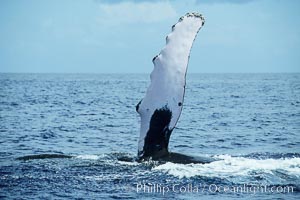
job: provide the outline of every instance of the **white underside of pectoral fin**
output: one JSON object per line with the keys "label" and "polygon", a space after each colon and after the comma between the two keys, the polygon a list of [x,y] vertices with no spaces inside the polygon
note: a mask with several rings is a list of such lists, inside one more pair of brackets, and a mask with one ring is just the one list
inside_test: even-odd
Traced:
{"label": "white underside of pectoral fin", "polygon": [[[144,151],[146,145],[153,145],[145,143],[145,138],[150,143],[161,145],[157,138],[148,138],[151,137],[160,137],[167,129],[167,132],[171,133],[179,118],[182,109],[185,89],[186,74],[190,52],[195,38],[199,30],[204,24],[204,19],[201,14],[193,13],[189,13],[180,18],[178,22],[172,28],[172,32],[166,37],[166,45],[157,56],[153,57],[154,68],[151,74],[151,84],[147,90],[146,95],[140,103],[137,110],[141,118],[141,126],[139,144],[139,153]],[[165,126],[161,133],[153,133],[154,128],[162,126],[164,125],[159,124],[159,120],[169,122]],[[171,117],[170,120],[160,119],[167,117]],[[154,131],[159,132],[158,128]]]}

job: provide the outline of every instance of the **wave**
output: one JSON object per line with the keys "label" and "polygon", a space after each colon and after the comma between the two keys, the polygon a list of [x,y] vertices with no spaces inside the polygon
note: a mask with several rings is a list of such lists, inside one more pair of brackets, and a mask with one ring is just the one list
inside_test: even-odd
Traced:
{"label": "wave", "polygon": [[221,160],[216,161],[206,164],[177,164],[168,162],[164,164],[154,167],[153,170],[163,172],[181,179],[181,178],[185,178],[204,177],[212,178],[225,179],[233,183],[247,183],[251,182],[255,183],[272,184],[293,184],[298,185],[299,180],[300,176],[300,157],[273,159],[274,158],[263,159],[258,159],[243,157],[235,157],[228,155],[219,155],[214,157]]}
{"label": "wave", "polygon": [[[259,154],[253,154],[240,156],[224,155],[216,155],[212,157],[217,160],[204,164],[183,164],[168,162],[160,162],[151,160],[144,162],[137,162],[134,155],[126,153],[117,152],[113,153],[93,155],[94,154],[75,155],[71,156],[62,154],[44,154],[25,156],[19,158],[16,160],[28,161],[32,159],[57,159],[51,165],[55,164],[62,165],[62,163],[68,163],[68,166],[72,166],[82,172],[97,170],[95,173],[81,174],[81,177],[89,180],[122,180],[128,183],[134,183],[131,181],[150,180],[155,180],[158,182],[170,181],[184,183],[192,181],[197,183],[201,182],[208,183],[214,183],[229,185],[234,184],[276,185],[284,185],[293,186],[295,191],[300,191],[300,158],[299,154],[271,154],[267,153]],[[36,165],[48,163],[48,161],[39,161],[37,162],[31,162]],[[56,158],[72,158],[63,161]]]}
{"label": "wave", "polygon": [[[110,163],[115,167],[127,165],[129,168],[134,166],[135,170],[148,171],[149,170],[156,174],[161,173],[172,176],[179,179],[206,179],[204,178],[223,180],[233,183],[241,183],[270,184],[274,185],[279,184],[279,185],[286,184],[299,185],[300,173],[300,157],[295,154],[287,154],[286,157],[280,157],[277,155],[270,154],[268,158],[265,154],[258,156],[258,154],[242,156],[237,157],[229,155],[217,155],[212,157],[217,160],[210,163],[204,164],[181,164],[169,162],[163,163],[153,161],[149,161],[141,163],[128,159],[119,159],[124,157],[133,159],[131,154],[114,153],[99,156],[95,155],[85,155],[77,156],[74,158],[83,159],[95,160],[97,159],[109,161],[114,161]],[[147,166],[147,168],[143,167]]]}

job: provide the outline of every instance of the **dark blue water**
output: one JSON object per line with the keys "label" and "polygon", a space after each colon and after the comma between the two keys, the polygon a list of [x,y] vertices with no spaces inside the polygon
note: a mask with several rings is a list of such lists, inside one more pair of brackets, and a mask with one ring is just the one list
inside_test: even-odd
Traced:
{"label": "dark blue water", "polygon": [[[186,93],[183,112],[176,129],[172,133],[170,144],[171,151],[194,155],[212,156],[221,160],[206,164],[183,164],[147,162],[118,161],[119,156],[132,158],[136,157],[139,132],[139,118],[134,107],[144,95],[149,82],[149,75],[117,74],[0,74],[0,197],[10,199],[30,199],[34,198],[49,199],[69,198],[98,199],[157,199],[164,198],[187,199],[230,199],[234,198],[259,199],[297,199],[300,195],[300,74],[188,74],[187,79]],[[23,160],[15,160],[20,156],[46,154],[71,154],[74,158],[62,158]],[[245,190],[236,191],[236,187],[245,187]]]}

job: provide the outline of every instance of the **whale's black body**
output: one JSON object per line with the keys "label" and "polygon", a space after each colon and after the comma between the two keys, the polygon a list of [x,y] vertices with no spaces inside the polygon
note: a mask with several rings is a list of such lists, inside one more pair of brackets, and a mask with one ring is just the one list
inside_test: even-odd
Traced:
{"label": "whale's black body", "polygon": [[[177,153],[169,153],[162,156],[143,158],[134,157],[130,155],[122,153],[114,153],[110,155],[119,161],[132,162],[146,162],[151,160],[154,161],[158,161],[158,164],[162,164],[168,162],[184,164],[188,164],[192,163],[203,164],[209,163],[218,160],[216,159],[211,157],[191,156],[181,154]],[[45,159],[68,159],[76,157],[76,156],[67,155],[63,154],[37,154],[35,155],[31,155],[23,156],[16,158],[16,160],[23,161],[27,161]]]}
{"label": "whale's black body", "polygon": [[17,160],[26,161],[30,160],[41,159],[50,159],[65,158],[72,158],[73,156],[62,154],[38,154],[36,155],[32,155],[22,156],[15,159]]}
{"label": "whale's black body", "polygon": [[178,23],[172,26],[172,32],[166,37],[166,46],[161,50],[160,54],[153,58],[154,68],[151,74],[151,83],[147,90],[145,97],[137,104],[136,111],[140,114],[141,120],[140,134],[138,152],[139,160],[146,160],[150,158],[156,160],[167,160],[175,162],[180,160],[183,163],[199,162],[202,163],[208,159],[199,159],[194,157],[173,153],[169,153],[168,146],[171,134],[175,127],[182,111],[185,89],[187,67],[191,49],[196,36],[201,27],[204,25],[204,19],[202,15],[197,13],[189,13],[179,19]]}

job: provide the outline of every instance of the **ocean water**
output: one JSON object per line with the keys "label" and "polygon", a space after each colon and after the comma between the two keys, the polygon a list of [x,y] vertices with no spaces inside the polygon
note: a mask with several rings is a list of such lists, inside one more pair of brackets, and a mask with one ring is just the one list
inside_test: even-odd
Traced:
{"label": "ocean water", "polygon": [[[135,110],[135,106],[144,95],[149,82],[149,76],[142,74],[0,74],[0,198],[9,199],[156,199],[166,198],[183,199],[299,199],[300,195],[300,74],[188,74],[183,112],[170,140],[170,151],[192,155],[211,156],[220,160],[205,164],[188,164],[160,163],[152,161],[140,163],[131,160],[137,155],[137,143],[139,135],[139,117]],[[57,158],[18,160],[22,155],[61,154],[74,156],[71,158]],[[127,157],[129,161],[119,161],[118,157]]]}

